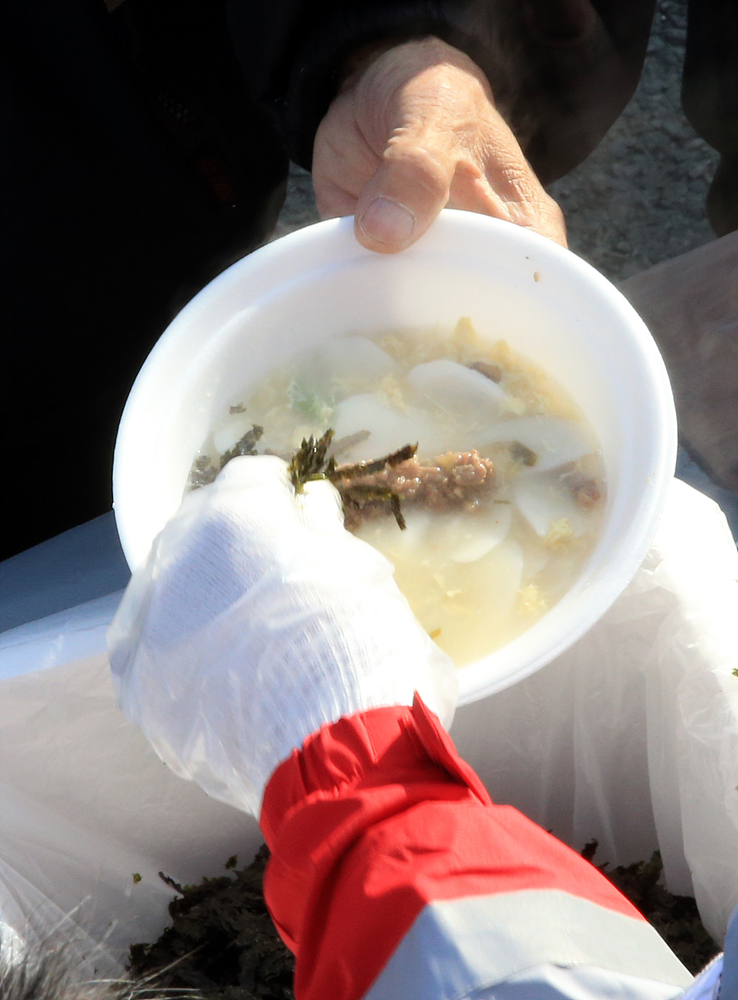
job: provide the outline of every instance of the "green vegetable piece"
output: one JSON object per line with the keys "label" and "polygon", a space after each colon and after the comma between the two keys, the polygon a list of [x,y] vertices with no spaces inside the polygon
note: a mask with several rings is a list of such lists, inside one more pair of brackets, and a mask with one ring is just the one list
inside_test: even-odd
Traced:
{"label": "green vegetable piece", "polygon": [[333,405],[328,401],[322,398],[312,391],[307,389],[294,379],[288,387],[287,394],[291,408],[298,411],[307,418],[320,423],[327,421],[333,409]]}
{"label": "green vegetable piece", "polygon": [[516,440],[510,443],[510,454],[514,460],[528,467],[532,467],[537,463],[538,457],[535,452],[520,442]]}
{"label": "green vegetable piece", "polygon": [[334,436],[333,430],[329,429],[321,438],[317,439],[312,436],[303,440],[300,447],[291,460],[288,469],[292,483],[297,493],[301,492],[305,482],[328,478],[335,468],[335,460],[327,458],[327,453]]}
{"label": "green vegetable piece", "polygon": [[245,456],[252,456],[257,454],[256,444],[263,434],[264,427],[253,424],[251,430],[246,432],[233,448],[227,451],[221,456],[220,463],[221,471],[227,463],[236,457]]}
{"label": "green vegetable piece", "polygon": [[396,451],[375,460],[337,466],[333,457],[327,457],[334,433],[331,428],[317,441],[313,436],[303,440],[301,446],[291,460],[289,467],[290,477],[296,492],[301,492],[305,482],[321,479],[328,479],[339,490],[345,510],[350,507],[357,509],[370,500],[380,500],[388,503],[398,525],[403,530],[407,527],[401,509],[401,497],[389,488],[353,482],[357,479],[380,472],[387,467],[393,467],[414,457],[418,445],[407,445]]}

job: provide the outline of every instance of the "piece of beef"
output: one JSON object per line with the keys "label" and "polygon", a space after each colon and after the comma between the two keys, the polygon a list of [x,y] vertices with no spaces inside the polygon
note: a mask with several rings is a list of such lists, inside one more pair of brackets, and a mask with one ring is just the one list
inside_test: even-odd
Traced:
{"label": "piece of beef", "polygon": [[496,475],[493,462],[474,450],[466,452],[449,452],[423,462],[415,456],[399,464],[368,475],[342,479],[338,475],[333,481],[342,494],[346,514],[345,525],[350,530],[356,530],[363,521],[391,513],[388,498],[391,493],[397,494],[403,506],[420,506],[432,511],[473,510],[484,499],[491,495],[495,487]]}

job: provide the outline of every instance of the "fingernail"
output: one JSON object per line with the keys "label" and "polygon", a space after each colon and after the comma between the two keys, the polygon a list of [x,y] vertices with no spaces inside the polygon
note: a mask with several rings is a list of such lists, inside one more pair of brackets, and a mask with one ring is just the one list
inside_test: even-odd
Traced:
{"label": "fingernail", "polygon": [[358,221],[361,229],[371,240],[390,245],[403,246],[410,242],[415,228],[416,221],[414,216],[407,208],[392,200],[383,196],[375,199],[370,205]]}

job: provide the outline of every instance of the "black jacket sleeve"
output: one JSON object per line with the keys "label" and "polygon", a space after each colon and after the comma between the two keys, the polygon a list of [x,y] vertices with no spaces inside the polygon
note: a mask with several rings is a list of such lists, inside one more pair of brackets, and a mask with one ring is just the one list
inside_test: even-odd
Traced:
{"label": "black jacket sleeve", "polygon": [[254,98],[270,117],[292,159],[310,169],[315,132],[337,90],[346,58],[366,45],[388,39],[400,41],[434,35],[465,52],[482,68],[489,80],[496,101],[544,183],[559,177],[587,156],[627,103],[637,84],[645,54],[655,0],[399,0],[278,0],[257,6],[244,0],[227,0],[232,41]]}

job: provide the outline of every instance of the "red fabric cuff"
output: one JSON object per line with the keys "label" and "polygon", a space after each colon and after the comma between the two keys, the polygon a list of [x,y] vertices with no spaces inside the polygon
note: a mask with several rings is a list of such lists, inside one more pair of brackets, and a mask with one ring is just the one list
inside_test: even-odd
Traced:
{"label": "red fabric cuff", "polygon": [[460,757],[438,719],[417,698],[414,706],[377,709],[325,725],[276,769],[265,792],[260,823],[272,856],[264,881],[265,899],[281,937],[296,955],[295,993],[298,1000],[359,1000],[370,987],[427,902],[531,889],[557,888],[642,920],[638,912],[594,867],[509,806],[495,806],[474,772]]}

